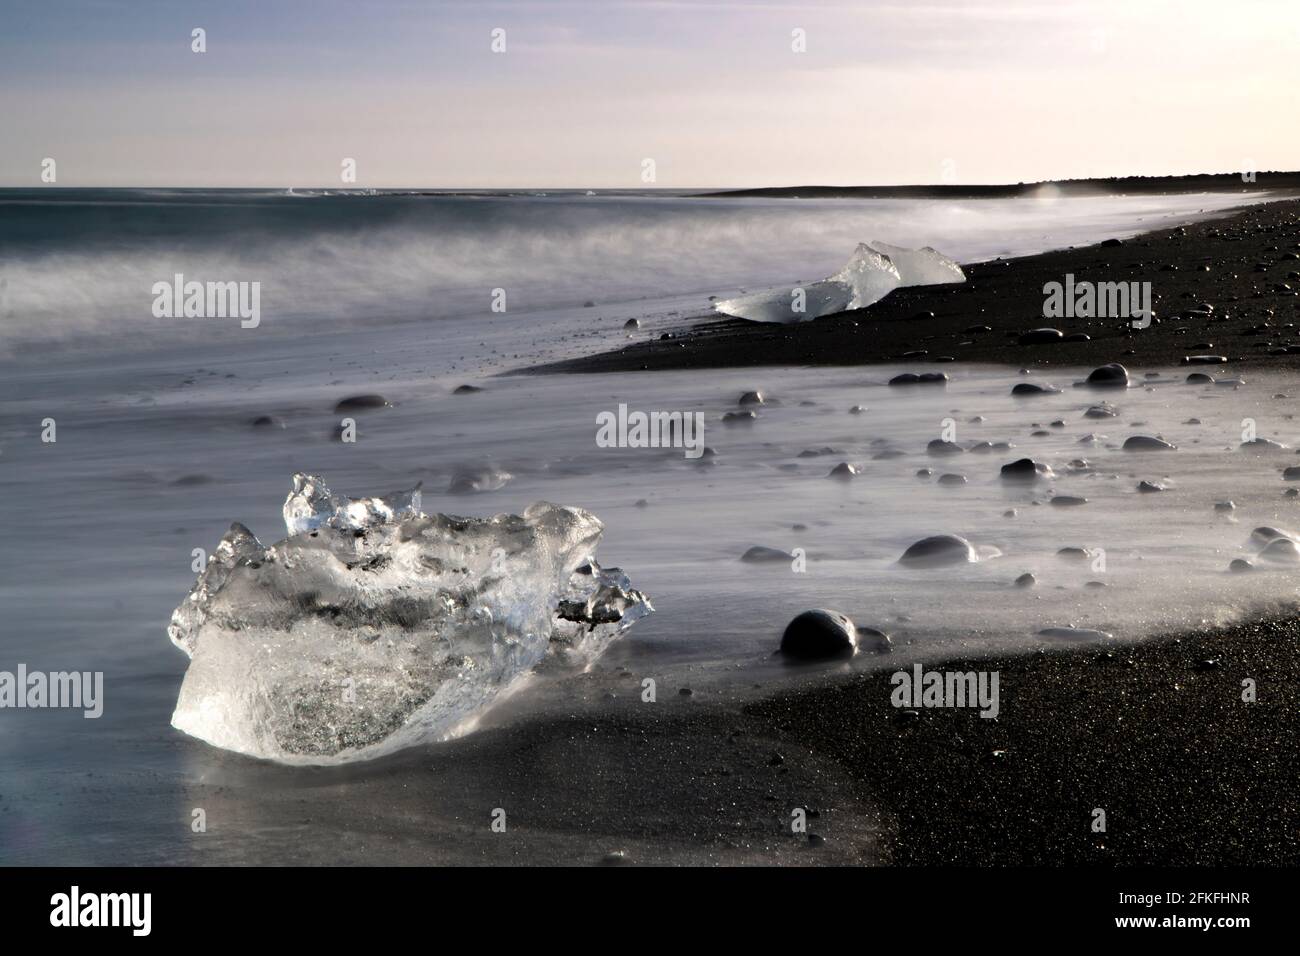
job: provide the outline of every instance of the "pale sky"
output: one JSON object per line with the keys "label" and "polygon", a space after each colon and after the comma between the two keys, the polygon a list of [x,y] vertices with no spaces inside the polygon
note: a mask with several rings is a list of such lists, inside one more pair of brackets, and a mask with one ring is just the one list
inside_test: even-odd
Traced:
{"label": "pale sky", "polygon": [[[580,2],[409,2],[366,0],[0,0],[0,186],[39,186],[42,159],[54,158],[60,186],[339,186],[342,160],[357,160],[357,186],[675,188],[812,184],[967,183],[1300,168],[1300,3],[1295,0],[1144,0],[802,3]],[[206,30],[206,53],[191,52],[194,28]],[[491,51],[493,29],[505,30],[505,52]],[[655,182],[642,182],[645,159],[654,160]]]}

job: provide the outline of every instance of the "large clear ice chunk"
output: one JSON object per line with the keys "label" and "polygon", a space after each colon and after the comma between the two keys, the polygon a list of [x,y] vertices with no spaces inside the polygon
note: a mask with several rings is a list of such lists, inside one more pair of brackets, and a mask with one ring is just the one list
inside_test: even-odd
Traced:
{"label": "large clear ice chunk", "polygon": [[883,298],[896,288],[903,286],[964,282],[964,274],[957,263],[930,248],[911,250],[878,242],[859,244],[849,262],[834,276],[801,286],[749,294],[715,303],[715,309],[724,314],[764,322],[797,322],[852,309],[863,308]]}
{"label": "large clear ice chunk", "polygon": [[333,495],[319,478],[297,474],[284,510],[289,537],[268,547],[238,523],[223,538],[192,590],[172,616],[168,637],[191,658],[173,715],[172,726],[218,747],[286,763],[330,764],[375,757],[413,744],[456,736],[545,662],[584,667],[598,657],[618,634],[654,608],[618,569],[602,570],[592,557],[602,531],[601,521],[582,509],[537,502],[520,515],[472,518],[420,513],[418,490],[386,498],[350,499]]}

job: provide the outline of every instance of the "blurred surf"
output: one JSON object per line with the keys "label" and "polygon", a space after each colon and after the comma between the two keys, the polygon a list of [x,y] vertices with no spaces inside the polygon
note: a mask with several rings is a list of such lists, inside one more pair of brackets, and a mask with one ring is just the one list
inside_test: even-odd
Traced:
{"label": "blurred surf", "polygon": [[955,201],[724,199],[655,193],[454,193],[123,189],[0,190],[0,353],[35,344],[104,350],[230,338],[240,331],[217,319],[160,319],[153,314],[151,287],[181,274],[201,282],[259,282],[264,296],[261,336],[289,336],[460,316],[484,316],[691,294],[706,309],[710,293],[725,298],[744,286],[767,288],[833,274],[857,243],[871,238],[906,247],[934,246],[960,262],[1018,255],[1134,232],[1250,201],[1263,195],[1195,195]]}

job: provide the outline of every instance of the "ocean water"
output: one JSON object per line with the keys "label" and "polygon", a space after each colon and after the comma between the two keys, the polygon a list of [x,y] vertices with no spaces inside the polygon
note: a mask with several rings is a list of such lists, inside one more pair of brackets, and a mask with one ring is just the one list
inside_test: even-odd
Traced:
{"label": "ocean water", "polygon": [[[508,340],[526,344],[538,311],[639,301],[647,312],[666,296],[690,295],[693,308],[703,307],[705,297],[817,279],[838,272],[859,242],[875,239],[908,247],[931,245],[962,262],[1015,255],[1126,234],[1260,198],[1258,194],[961,201],[880,201],[707,199],[675,194],[287,194],[276,190],[0,190],[0,354],[47,342],[96,355],[167,341],[182,348],[231,337],[251,352],[267,351],[267,339],[369,330],[403,322],[426,324],[431,361],[446,362],[472,347],[495,300],[506,307]],[[263,323],[251,337],[232,323],[155,319],[153,284],[179,275],[187,280],[260,282]],[[464,334],[430,322],[451,317],[473,320]]]}
{"label": "ocean water", "polygon": [[[1255,559],[1254,526],[1300,527],[1300,499],[1284,497],[1283,467],[1295,462],[1294,385],[1256,373],[1238,385],[1186,385],[1184,369],[1133,369],[1137,385],[1116,395],[1072,387],[1088,370],[1055,376],[1060,393],[1031,400],[1011,398],[1015,369],[950,366],[947,388],[889,388],[895,368],[779,369],[534,377],[497,374],[542,360],[618,345],[626,318],[642,319],[641,337],[708,313],[708,297],[832,273],[861,239],[934,246],[962,261],[1086,242],[1194,218],[1229,201],[1205,197],[950,203],[717,201],[678,196],[294,197],[268,193],[70,193],[53,199],[10,190],[0,201],[0,493],[6,503],[6,547],[0,550],[0,669],[104,671],[104,717],[92,721],[68,711],[0,712],[0,860],[152,862],[197,852],[181,819],[189,789],[243,773],[242,764],[170,729],[169,718],[186,660],[166,639],[166,619],[193,582],[192,549],[212,549],[233,519],[269,543],[284,535],[280,509],[295,471],[316,473],[345,495],[377,494],[424,481],[424,510],[479,515],[518,510],[539,499],[589,508],[607,525],[598,559],[623,568],[657,606],[587,674],[543,680],[488,722],[596,705],[602,691],[653,676],[663,689],[735,698],[783,680],[815,680],[842,668],[887,666],[951,653],[1053,647],[1038,631],[1063,626],[1099,628],[1127,640],[1266,611],[1295,600],[1295,570]],[[789,618],[820,605],[892,634],[896,652],[823,668],[789,668],[771,655]],[[236,319],[154,319],[149,287],[178,271],[190,278],[264,282],[262,326],[241,330]],[[712,456],[697,462],[678,449],[599,448],[596,417],[623,404],[631,410],[701,412]],[[909,571],[895,563],[910,543],[937,532],[965,535],[988,557],[954,569]],[[357,443],[334,441],[334,402],[356,392],[381,392],[394,407],[357,415]],[[1042,487],[1007,487],[999,466],[1024,455],[1050,463],[1058,477]],[[502,489],[474,496],[449,493],[455,474],[486,466],[514,476]],[[1012,441],[1010,452],[932,458],[925,447],[948,427],[959,444]],[[769,398],[752,424],[724,425],[741,392],[758,388]],[[739,557],[754,544],[803,553],[806,565],[742,563]],[[1164,435],[1178,450],[1141,455],[1119,448],[1130,434]],[[1263,455],[1238,448],[1250,428],[1289,447]],[[1087,420],[1083,410],[1104,398],[1119,408],[1115,419]],[[862,467],[851,482],[826,477],[841,460]],[[489,313],[491,289],[507,289],[509,311]],[[1235,557],[1257,560],[1257,573],[1228,574]],[[1065,546],[1092,549],[1085,563],[1058,557]],[[1053,493],[1088,498],[1080,507],[1051,506]],[[57,422],[57,442],[40,441],[44,419]],[[1157,495],[1135,491],[1142,479],[1169,486]],[[964,486],[938,485],[943,472],[964,474]],[[1031,590],[1012,585],[1026,571],[1039,579]],[[253,428],[258,415],[275,416],[274,428]],[[484,391],[452,395],[465,382]]]}

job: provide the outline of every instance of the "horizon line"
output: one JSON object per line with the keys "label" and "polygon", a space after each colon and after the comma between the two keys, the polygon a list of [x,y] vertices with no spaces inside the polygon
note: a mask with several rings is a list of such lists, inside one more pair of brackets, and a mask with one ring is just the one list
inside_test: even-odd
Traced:
{"label": "horizon line", "polygon": [[[1127,174],[1117,176],[963,183],[926,182],[873,183],[817,183],[805,182],[756,186],[718,185],[670,186],[655,184],[619,186],[567,185],[559,186],[513,185],[497,186],[455,186],[433,185],[370,186],[359,184],[251,184],[247,185],[97,184],[32,183],[24,184],[0,183],[0,189],[66,190],[71,189],[128,189],[329,190],[341,192],[375,191],[498,192],[512,190],[540,192],[545,191],[592,191],[681,192],[685,191],[718,192],[746,192],[762,190],[827,189],[934,189],[946,190],[998,188],[1110,182],[1133,180],[1185,180],[1201,178],[1242,177],[1248,172],[1255,176],[1300,176],[1300,170],[1237,170],[1175,174]],[[1251,185],[1252,181],[1242,179],[1243,185]]]}

